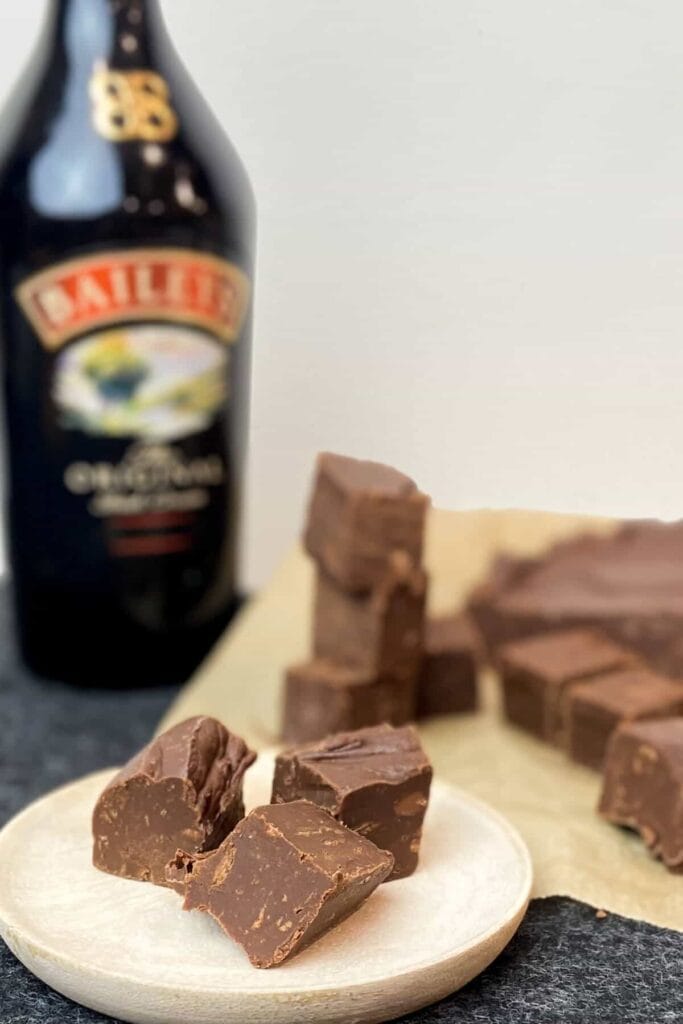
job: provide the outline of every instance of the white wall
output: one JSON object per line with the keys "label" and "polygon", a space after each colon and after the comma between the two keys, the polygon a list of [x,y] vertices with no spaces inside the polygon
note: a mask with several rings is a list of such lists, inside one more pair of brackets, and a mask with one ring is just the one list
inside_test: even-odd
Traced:
{"label": "white wall", "polygon": [[[224,122],[250,170],[260,201],[260,249],[247,571],[250,583],[261,582],[297,532],[313,455],[324,447],[385,459],[411,472],[442,506],[514,505],[670,516],[683,515],[683,153],[683,8],[678,0],[293,0],[165,0],[171,30],[193,73]],[[3,3],[0,25],[0,93],[15,77],[43,0]]]}

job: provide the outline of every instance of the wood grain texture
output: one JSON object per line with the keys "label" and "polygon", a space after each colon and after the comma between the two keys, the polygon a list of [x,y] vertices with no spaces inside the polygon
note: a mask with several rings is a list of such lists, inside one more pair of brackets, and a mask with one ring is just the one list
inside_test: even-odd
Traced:
{"label": "wood grain texture", "polygon": [[[180,899],[171,891],[102,874],[91,866],[90,817],[95,800],[111,773],[97,773],[61,789],[30,806],[0,833],[0,858],[7,883],[0,891],[0,933],[14,953],[30,970],[56,990],[93,1009],[138,1024],[363,1024],[388,1020],[439,999],[465,984],[497,956],[517,929],[527,905],[531,883],[530,857],[518,834],[495,812],[453,788],[436,783],[426,823],[421,866],[413,877],[382,886],[358,912],[290,962],[272,971],[252,969],[242,951],[204,914],[183,912]],[[264,755],[250,773],[246,800],[249,807],[268,798],[273,758]]]}
{"label": "wood grain texture", "polygon": [[[683,931],[683,889],[661,864],[652,859],[636,836],[604,823],[595,813],[600,784],[599,775],[568,762],[561,752],[510,727],[500,718],[496,680],[491,672],[484,681],[484,708],[481,714],[437,719],[424,724],[420,733],[440,778],[460,786],[496,807],[518,828],[528,844],[534,861],[534,896],[568,896],[628,917]],[[165,717],[160,728],[196,713],[215,714],[258,746],[273,744],[277,738],[283,668],[306,653],[310,623],[312,566],[299,550],[292,552],[271,583],[245,611]],[[498,550],[526,555],[540,552],[553,541],[586,530],[605,533],[615,529],[614,521],[523,511],[481,512],[433,512],[429,524],[426,559],[431,578],[431,609],[440,613],[459,606]]]}

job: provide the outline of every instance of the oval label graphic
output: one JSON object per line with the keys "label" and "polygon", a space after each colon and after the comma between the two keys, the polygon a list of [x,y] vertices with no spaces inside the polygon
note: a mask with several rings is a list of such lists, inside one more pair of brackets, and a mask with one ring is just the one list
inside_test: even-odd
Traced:
{"label": "oval label graphic", "polygon": [[55,362],[53,394],[63,428],[95,435],[114,437],[134,437],[149,441],[168,441],[183,438],[207,429],[227,400],[229,350],[193,328],[163,324],[117,327],[86,336],[62,351]]}

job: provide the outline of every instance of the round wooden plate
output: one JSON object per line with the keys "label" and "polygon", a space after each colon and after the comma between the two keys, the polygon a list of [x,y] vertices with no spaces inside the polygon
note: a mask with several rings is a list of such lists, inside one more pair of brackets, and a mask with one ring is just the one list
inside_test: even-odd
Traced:
{"label": "round wooden plate", "polygon": [[[180,897],[166,889],[105,875],[91,866],[90,816],[95,799],[112,773],[91,775],[58,790],[31,805],[0,832],[0,859],[3,881],[0,891],[0,933],[16,956],[41,980],[80,1004],[135,1024],[336,1024],[367,1024],[389,1020],[435,1001],[458,989],[484,969],[508,943],[523,917],[529,898],[532,873],[528,851],[516,831],[496,812],[457,789],[434,783],[424,834],[420,867],[412,877],[381,886],[360,910],[305,951],[277,969],[259,971],[251,966],[240,949],[205,914],[183,912]],[[268,801],[273,759],[262,756],[249,774],[247,807]]]}

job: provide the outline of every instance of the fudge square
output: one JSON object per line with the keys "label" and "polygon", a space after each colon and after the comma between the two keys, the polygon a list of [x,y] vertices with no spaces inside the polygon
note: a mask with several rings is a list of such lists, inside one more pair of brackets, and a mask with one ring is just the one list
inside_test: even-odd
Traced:
{"label": "fudge square", "polygon": [[604,675],[588,682],[577,683],[570,688],[564,704],[566,746],[570,757],[577,762],[598,770],[602,769],[605,753],[610,735],[621,722],[677,716],[683,712],[683,684],[658,675],[643,666]]}
{"label": "fudge square", "polygon": [[391,873],[394,858],[357,833],[347,829],[321,808],[303,800],[286,804],[265,806],[254,809],[215,852],[196,858],[186,880],[184,909],[206,911],[245,951],[253,965],[260,968],[274,967],[305,947],[358,908]]}
{"label": "fudge square", "polygon": [[570,685],[627,666],[635,661],[635,655],[597,633],[589,630],[573,629],[557,631],[510,643],[499,649],[499,662],[503,694],[503,706],[506,717],[516,725],[541,738],[554,743],[560,743],[562,728],[562,701]]}
{"label": "fudge square", "polygon": [[618,728],[609,742],[605,762],[603,789],[599,807],[600,814],[611,822],[637,830],[650,850],[672,870],[683,871],[683,717],[629,723]]}
{"label": "fudge square", "polygon": [[313,621],[313,650],[315,658],[324,658],[381,676],[417,676],[421,660],[427,580],[425,572],[416,566],[403,551],[390,554],[386,574],[377,587],[367,594],[351,594],[337,586],[324,570],[318,571]]}
{"label": "fudge square", "polygon": [[179,849],[188,854],[209,850],[218,846],[244,815],[242,792],[244,774],[256,757],[240,737],[231,733],[217,719],[199,715],[180,723],[156,738],[121,769],[102,792],[96,804],[92,818],[94,866],[103,871],[123,877],[167,886],[171,884],[166,874],[166,865]]}
{"label": "fudge square", "polygon": [[348,667],[326,659],[315,659],[289,668],[285,677],[282,737],[286,743],[296,743],[317,740],[336,732],[376,725],[386,722],[396,725],[402,725],[415,719],[416,679],[408,677],[400,678],[380,678],[363,670]]}
{"label": "fudge square", "polygon": [[419,718],[439,715],[474,711],[478,704],[477,692],[478,642],[475,631],[468,617],[463,615],[451,615],[427,619],[422,665],[418,683],[417,712]]}
{"label": "fudge square", "polygon": [[272,797],[274,804],[305,799],[319,804],[347,826],[392,853],[395,862],[391,878],[396,879],[412,874],[417,866],[424,817],[429,797],[432,769],[414,728],[406,727],[398,729],[383,725],[329,737],[321,742],[283,752],[276,760]]}
{"label": "fudge square", "polygon": [[303,541],[307,551],[339,586],[351,592],[368,591],[380,584],[385,575],[389,558],[393,551],[403,551],[416,566],[421,562],[425,520],[429,499],[419,491],[411,479],[394,469],[374,462],[362,461],[330,453],[322,453],[318,458],[315,482]]}

